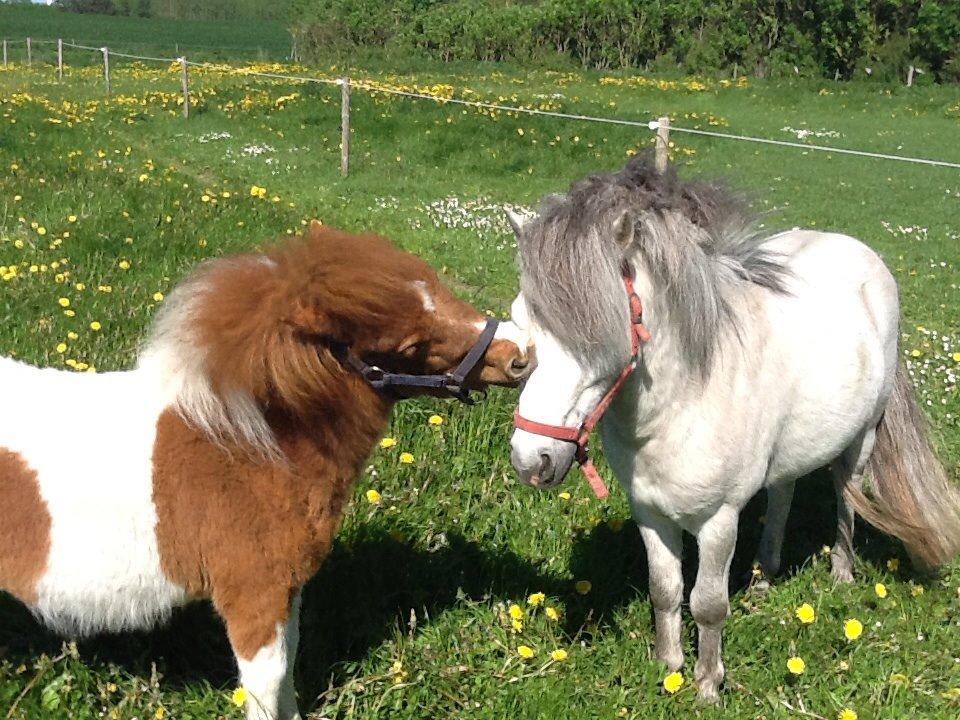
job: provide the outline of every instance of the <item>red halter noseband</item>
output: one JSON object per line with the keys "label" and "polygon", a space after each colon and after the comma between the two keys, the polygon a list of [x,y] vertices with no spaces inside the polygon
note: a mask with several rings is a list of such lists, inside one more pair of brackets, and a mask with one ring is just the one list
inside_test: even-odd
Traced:
{"label": "red halter noseband", "polygon": [[514,420],[515,427],[530,433],[576,444],[576,459],[591,488],[599,500],[608,496],[609,492],[589,456],[588,447],[589,436],[635,369],[642,343],[649,342],[651,338],[650,333],[643,323],[641,301],[634,288],[632,274],[625,262],[621,270],[630,308],[631,337],[632,355],[614,383],[601,399],[595,408],[578,427],[560,426],[532,421],[520,415],[519,408],[515,411]]}

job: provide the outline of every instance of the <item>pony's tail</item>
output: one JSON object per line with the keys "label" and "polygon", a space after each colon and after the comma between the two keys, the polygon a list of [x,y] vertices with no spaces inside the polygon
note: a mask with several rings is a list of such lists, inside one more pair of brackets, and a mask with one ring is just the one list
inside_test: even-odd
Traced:
{"label": "pony's tail", "polygon": [[960,550],[960,492],[950,481],[930,442],[926,418],[917,402],[914,388],[902,360],[898,365],[894,388],[877,429],[874,449],[869,462],[869,473],[865,476],[871,491],[869,497],[854,483],[847,483],[844,489],[845,498],[864,519],[883,532],[896,537],[903,542],[915,565],[924,570],[933,570],[956,556]]}

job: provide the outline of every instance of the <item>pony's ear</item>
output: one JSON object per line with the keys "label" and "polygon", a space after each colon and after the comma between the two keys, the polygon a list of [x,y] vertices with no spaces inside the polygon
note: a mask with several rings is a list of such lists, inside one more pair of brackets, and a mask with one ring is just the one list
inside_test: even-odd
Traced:
{"label": "pony's ear", "polygon": [[625,250],[630,245],[633,240],[634,234],[634,225],[632,216],[629,211],[624,211],[617,220],[614,225],[614,237],[618,246]]}
{"label": "pony's ear", "polygon": [[505,207],[504,210],[508,221],[515,234],[518,238],[521,235],[523,226],[527,222],[528,218],[515,212],[510,207]]}
{"label": "pony's ear", "polygon": [[319,337],[340,341],[341,332],[338,323],[327,313],[317,307],[298,300],[287,318],[287,322],[298,332],[304,335]]}

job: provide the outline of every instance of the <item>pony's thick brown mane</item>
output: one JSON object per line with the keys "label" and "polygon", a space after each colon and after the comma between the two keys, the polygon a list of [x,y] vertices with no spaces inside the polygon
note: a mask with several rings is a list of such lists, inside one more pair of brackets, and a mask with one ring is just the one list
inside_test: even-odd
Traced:
{"label": "pony's thick brown mane", "polygon": [[283,456],[271,413],[321,426],[326,415],[341,433],[358,413],[360,399],[367,397],[370,408],[358,415],[385,414],[387,405],[358,378],[340,365],[323,342],[328,339],[349,342],[366,328],[375,327],[405,311],[414,315],[417,309],[397,307],[415,294],[398,292],[402,285],[423,274],[423,262],[397,250],[388,241],[373,235],[351,235],[315,225],[304,238],[290,238],[266,251],[206,261],[169,295],[155,322],[139,365],[160,371],[183,418],[220,442],[245,446],[272,460]]}

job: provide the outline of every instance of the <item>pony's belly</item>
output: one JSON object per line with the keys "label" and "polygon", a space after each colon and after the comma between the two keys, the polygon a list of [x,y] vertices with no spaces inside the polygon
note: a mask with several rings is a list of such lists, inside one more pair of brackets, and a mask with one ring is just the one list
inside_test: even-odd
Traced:
{"label": "pony's belly", "polygon": [[155,532],[156,516],[149,496],[137,498],[135,492],[124,498],[108,498],[96,495],[87,500],[51,508],[51,541],[46,569],[37,586],[35,612],[56,632],[69,636],[82,636],[105,631],[116,632],[134,629],[147,629],[168,618],[172,609],[187,600],[186,593],[167,579],[161,569]]}

